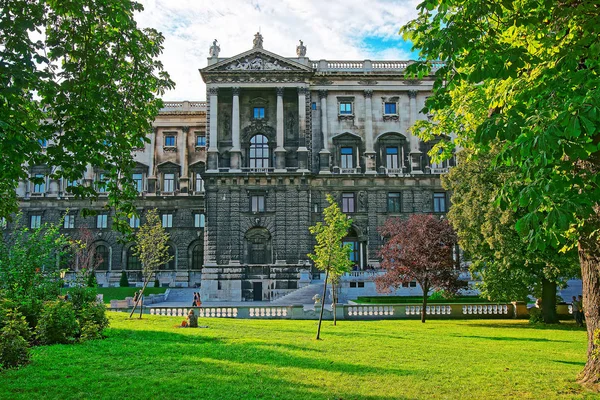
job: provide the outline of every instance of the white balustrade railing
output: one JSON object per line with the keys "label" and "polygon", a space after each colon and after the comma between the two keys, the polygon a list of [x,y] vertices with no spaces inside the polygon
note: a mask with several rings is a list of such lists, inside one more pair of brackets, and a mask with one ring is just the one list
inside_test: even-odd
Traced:
{"label": "white balustrade railing", "polygon": [[403,173],[403,169],[401,168],[387,168],[386,172],[388,173],[386,174],[393,174],[398,175]]}
{"label": "white balustrade railing", "polygon": [[407,69],[405,68],[413,62],[407,61],[372,61],[372,68],[374,69],[385,70],[402,70]]}
{"label": "white balustrade railing", "polygon": [[250,173],[267,173],[274,172],[274,168],[254,168],[245,167],[241,168],[243,172]]}
{"label": "white balustrade railing", "polygon": [[349,317],[350,316],[394,316],[394,306],[381,306],[351,306],[347,307]]}
{"label": "white balustrade railing", "polygon": [[160,111],[167,112],[177,112],[190,111],[188,112],[197,111],[207,111],[207,103],[202,101],[165,101],[163,103],[163,107]]}
{"label": "white balustrade railing", "polygon": [[[238,315],[238,309],[234,307],[208,307],[204,308],[196,308],[198,317],[223,318],[236,318]],[[189,309],[185,308],[150,308],[150,315],[156,315],[178,317],[185,317],[188,315]]]}
{"label": "white balustrade railing", "polygon": [[344,278],[356,278],[371,279],[374,277],[385,274],[385,271],[379,270],[366,270],[364,271],[352,271],[344,273],[345,274],[341,277]]}
{"label": "white balustrade railing", "polygon": [[[426,306],[425,313],[426,311],[426,315],[450,315],[452,312],[452,307],[449,305],[436,305],[434,306]],[[422,306],[406,306],[405,311],[406,315],[421,315]]]}
{"label": "white balustrade railing", "polygon": [[356,174],[358,173],[358,169],[356,168],[340,168],[339,173],[342,174]]}
{"label": "white balustrade railing", "polygon": [[249,315],[251,318],[270,317],[287,317],[287,307],[258,307],[252,308],[252,306],[249,310]]}
{"label": "white balustrade railing", "polygon": [[481,305],[462,305],[462,311],[464,315],[476,315],[491,314],[508,315],[508,305],[490,305],[485,304]]}

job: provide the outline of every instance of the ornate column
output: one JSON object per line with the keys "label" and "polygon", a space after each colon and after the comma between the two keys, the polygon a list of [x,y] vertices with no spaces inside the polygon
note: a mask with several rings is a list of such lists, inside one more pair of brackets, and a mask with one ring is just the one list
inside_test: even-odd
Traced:
{"label": "ornate column", "polygon": [[241,171],[241,155],[240,132],[240,112],[239,101],[240,87],[233,87],[232,90],[233,95],[232,108],[232,148],[230,151],[231,156],[230,161],[230,167],[232,171]]}
{"label": "ornate column", "polygon": [[276,134],[277,146],[275,150],[276,163],[275,167],[276,171],[280,171],[281,172],[285,171],[285,154],[286,152],[284,148],[284,120],[283,97],[284,89],[285,88],[281,87],[276,88],[277,96],[276,123]]}
{"label": "ornate column", "polygon": [[321,130],[323,138],[323,142],[321,151],[319,152],[320,168],[319,174],[325,174],[330,173],[330,153],[328,149],[328,130],[327,107],[327,90],[320,90],[319,92],[321,111]]}
{"label": "ornate column", "polygon": [[217,172],[218,168],[218,135],[217,131],[218,125],[218,88],[209,88],[208,92],[209,94],[210,117],[209,134],[209,147],[207,153],[208,162],[207,171]]}
{"label": "ornate column", "polygon": [[298,87],[298,106],[299,138],[299,146],[297,151],[298,159],[298,172],[308,172],[308,150],[306,146],[306,100],[307,88],[303,87]]}
{"label": "ornate column", "polygon": [[364,90],[365,104],[365,142],[366,146],[365,157],[365,165],[367,174],[376,174],[376,152],[374,151],[373,140],[373,128],[372,105],[372,100],[373,90]]}
{"label": "ornate column", "polygon": [[[411,173],[422,173],[421,164],[421,158],[422,154],[419,149],[419,138],[414,135],[410,135],[410,159]],[[417,119],[417,105],[416,101],[417,95],[417,90],[409,90],[408,93],[409,98],[410,116],[410,126],[414,125]]]}
{"label": "ornate column", "polygon": [[180,185],[180,193],[188,193],[189,184],[188,167],[188,153],[187,140],[190,126],[183,126],[182,129],[181,152],[180,160],[181,164],[181,175],[179,179]]}

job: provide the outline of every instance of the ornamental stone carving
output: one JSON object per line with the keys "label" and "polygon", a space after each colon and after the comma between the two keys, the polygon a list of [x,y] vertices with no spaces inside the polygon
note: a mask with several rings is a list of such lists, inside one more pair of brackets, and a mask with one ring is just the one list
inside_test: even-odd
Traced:
{"label": "ornamental stone carving", "polygon": [[278,87],[277,86],[276,91],[277,96],[283,96],[284,92],[284,88],[282,87]]}
{"label": "ornamental stone carving", "polygon": [[328,93],[328,91],[326,90],[319,90],[319,97],[320,99],[325,98],[327,97]]}
{"label": "ornamental stone carving", "polygon": [[247,58],[242,61],[238,60],[236,65],[235,63],[230,65],[225,69],[229,70],[291,70],[291,68],[286,66],[280,65],[278,60],[266,60],[259,56],[255,56],[255,57],[251,59]]}
{"label": "ornamental stone carving", "polygon": [[306,50],[307,50],[306,46],[303,45],[303,41],[301,40],[300,39],[299,44],[296,48],[296,53],[298,57],[305,57],[306,55]]}
{"label": "ornamental stone carving", "polygon": [[365,90],[364,93],[364,97],[367,98],[372,98],[373,92],[373,90]]}
{"label": "ornamental stone carving", "polygon": [[255,35],[253,42],[253,48],[263,48],[263,36],[259,33],[261,32],[257,32]]}
{"label": "ornamental stone carving", "polygon": [[409,99],[416,99],[417,95],[417,91],[415,90],[410,90],[409,89],[408,94]]}
{"label": "ornamental stone carving", "polygon": [[214,88],[209,88],[208,91],[209,95],[218,95],[218,92],[220,90],[216,87],[212,87]]}
{"label": "ornamental stone carving", "polygon": [[232,95],[235,96],[239,96],[240,94],[240,87],[232,87]]}
{"label": "ornamental stone carving", "polygon": [[218,46],[217,39],[215,39],[212,45],[209,50],[209,53],[210,57],[218,57],[220,51],[220,47]]}

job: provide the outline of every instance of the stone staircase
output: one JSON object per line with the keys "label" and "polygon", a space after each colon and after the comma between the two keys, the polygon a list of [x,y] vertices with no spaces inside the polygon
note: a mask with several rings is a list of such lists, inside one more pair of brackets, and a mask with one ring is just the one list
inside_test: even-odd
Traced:
{"label": "stone staircase", "polygon": [[191,306],[193,298],[193,292],[199,292],[200,290],[196,288],[170,288],[168,291],[168,295],[165,301],[169,303],[182,303],[188,306]]}
{"label": "stone staircase", "polygon": [[[324,281],[313,281],[312,283],[306,286],[296,290],[271,302],[271,304],[276,305],[300,305],[298,304],[306,305],[308,304],[313,305],[314,303],[313,297],[317,294],[322,297]],[[329,298],[329,292],[328,295]]]}

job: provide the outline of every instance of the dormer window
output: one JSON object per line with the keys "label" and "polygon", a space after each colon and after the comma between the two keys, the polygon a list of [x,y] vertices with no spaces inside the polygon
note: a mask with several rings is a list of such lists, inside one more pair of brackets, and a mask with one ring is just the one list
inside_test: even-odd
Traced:
{"label": "dormer window", "polygon": [[264,119],[265,117],[265,108],[263,107],[254,107],[253,112],[253,118],[256,119]]}

